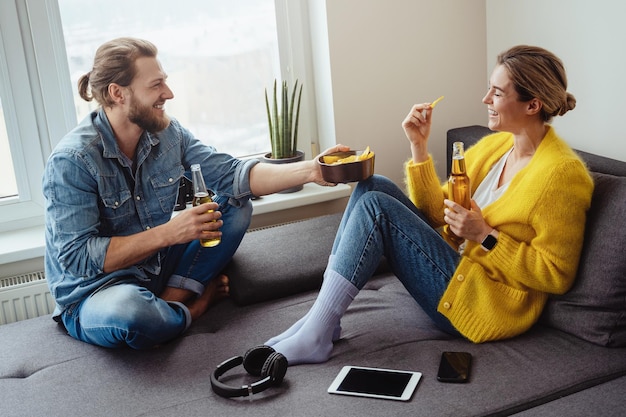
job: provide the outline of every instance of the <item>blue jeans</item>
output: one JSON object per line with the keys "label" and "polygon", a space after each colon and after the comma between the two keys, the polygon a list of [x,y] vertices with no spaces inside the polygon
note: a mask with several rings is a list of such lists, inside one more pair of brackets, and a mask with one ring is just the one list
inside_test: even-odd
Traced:
{"label": "blue jeans", "polygon": [[386,178],[376,175],[367,180],[360,182],[352,193],[338,230],[332,250],[328,268],[335,271],[353,283],[360,290],[375,271],[383,255],[393,271],[411,295],[440,329],[454,335],[460,335],[447,318],[437,311],[437,307],[460,260],[460,256],[425,219],[423,215],[400,189],[392,182]]}
{"label": "blue jeans", "polygon": [[221,243],[213,248],[203,248],[197,240],[186,244],[170,247],[162,263],[162,268],[158,276],[153,276],[151,280],[145,281],[129,276],[104,285],[89,296],[64,311],[61,318],[69,334],[77,339],[93,344],[108,347],[116,347],[129,346],[136,349],[150,348],[175,338],[188,328],[192,319],[186,306],[177,302],[167,302],[158,297],[166,286],[188,289],[200,295],[207,283],[218,275],[230,260],[237,249],[250,223],[252,208],[250,201],[241,207],[235,207],[218,198],[223,222]]}

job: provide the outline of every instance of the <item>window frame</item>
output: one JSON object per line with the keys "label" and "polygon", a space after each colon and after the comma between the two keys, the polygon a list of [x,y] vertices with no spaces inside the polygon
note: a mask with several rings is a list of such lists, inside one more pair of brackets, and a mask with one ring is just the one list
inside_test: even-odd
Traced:
{"label": "window frame", "polygon": [[[0,1],[0,75],[2,99],[13,160],[17,177],[19,197],[0,202],[0,233],[42,225],[44,221],[44,201],[41,189],[41,180],[46,160],[51,151],[62,137],[77,124],[60,14],[57,0],[15,0],[10,2]],[[283,79],[292,84],[297,78],[307,91],[303,98],[298,147],[303,150],[309,159],[318,150],[317,137],[315,88],[313,84],[311,42],[307,11],[308,0],[275,0],[281,74]]]}
{"label": "window frame", "polygon": [[32,87],[27,61],[27,50],[24,45],[25,41],[21,34],[20,7],[19,2],[1,2],[0,8],[0,73],[2,88],[3,109],[18,189],[18,197],[5,198],[0,205],[0,231],[22,228],[43,222],[43,197],[40,191],[44,162]]}

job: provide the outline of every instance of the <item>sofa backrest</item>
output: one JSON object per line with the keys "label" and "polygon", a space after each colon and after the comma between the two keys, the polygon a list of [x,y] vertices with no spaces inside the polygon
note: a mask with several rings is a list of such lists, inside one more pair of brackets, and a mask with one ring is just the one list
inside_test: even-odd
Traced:
{"label": "sofa backrest", "polygon": [[[626,162],[616,160],[577,150],[591,172],[595,185],[591,206],[587,214],[585,240],[581,254],[577,276],[573,287],[566,294],[551,296],[545,308],[541,319],[542,323],[566,332],[593,343],[604,346],[626,346],[626,257],[622,254],[626,245],[626,229],[624,225],[626,217]],[[452,142],[463,141],[466,149],[483,137],[493,132],[485,126],[476,125],[452,129],[447,132],[448,158],[448,173],[450,169]]]}
{"label": "sofa backrest", "polygon": [[[464,143],[466,149],[485,136],[494,132],[487,127],[478,125],[469,126],[451,129],[447,133],[447,171],[449,174],[451,167],[451,152],[453,142],[460,141]],[[578,150],[576,151],[586,163],[590,171],[625,177],[626,175],[626,162],[617,160]]]}

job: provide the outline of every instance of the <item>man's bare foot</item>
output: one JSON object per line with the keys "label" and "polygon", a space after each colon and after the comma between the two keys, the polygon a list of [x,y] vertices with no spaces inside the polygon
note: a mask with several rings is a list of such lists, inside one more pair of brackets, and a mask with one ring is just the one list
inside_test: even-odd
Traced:
{"label": "man's bare foot", "polygon": [[225,275],[220,275],[209,282],[204,291],[200,296],[189,301],[186,304],[191,314],[192,320],[194,320],[201,316],[209,307],[218,301],[223,299],[229,296],[229,278]]}

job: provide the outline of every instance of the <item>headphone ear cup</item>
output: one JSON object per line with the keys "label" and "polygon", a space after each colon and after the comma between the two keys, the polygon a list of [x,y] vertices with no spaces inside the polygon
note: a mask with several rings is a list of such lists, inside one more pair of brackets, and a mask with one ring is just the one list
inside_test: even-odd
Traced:
{"label": "headphone ear cup", "polygon": [[260,376],[263,368],[267,360],[271,354],[275,353],[274,349],[268,346],[263,345],[261,346],[253,347],[246,352],[243,357],[243,366],[246,371],[251,375],[256,376]]}
{"label": "headphone ear cup", "polygon": [[286,373],[288,365],[288,362],[285,356],[278,352],[273,352],[268,357],[263,365],[261,372],[261,377],[266,378],[264,377],[270,376],[273,385],[277,386],[281,384]]}

